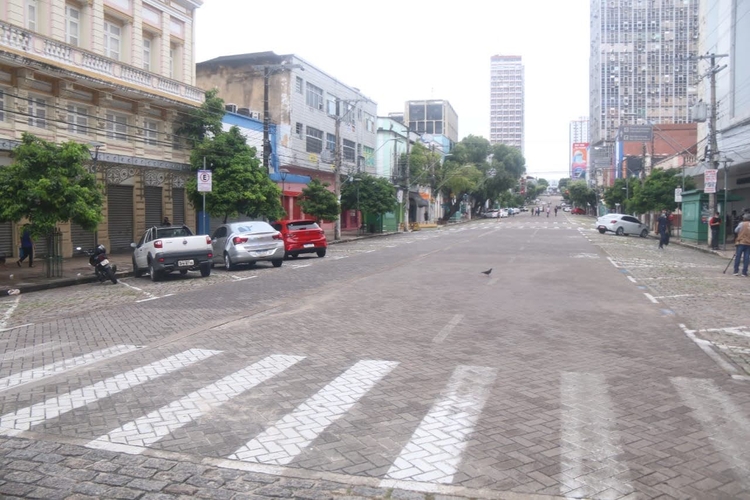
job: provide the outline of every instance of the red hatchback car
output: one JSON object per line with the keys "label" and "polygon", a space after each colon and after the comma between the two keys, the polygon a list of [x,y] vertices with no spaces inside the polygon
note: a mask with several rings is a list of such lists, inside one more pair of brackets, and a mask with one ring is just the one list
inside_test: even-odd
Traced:
{"label": "red hatchback car", "polygon": [[285,246],[285,257],[297,258],[301,253],[316,253],[318,257],[325,257],[327,248],[327,240],[324,232],[314,219],[298,219],[296,220],[282,220],[271,223],[272,227],[281,233]]}
{"label": "red hatchback car", "polygon": [[571,209],[571,214],[574,214],[583,215],[586,213],[584,209],[579,207],[578,207]]}

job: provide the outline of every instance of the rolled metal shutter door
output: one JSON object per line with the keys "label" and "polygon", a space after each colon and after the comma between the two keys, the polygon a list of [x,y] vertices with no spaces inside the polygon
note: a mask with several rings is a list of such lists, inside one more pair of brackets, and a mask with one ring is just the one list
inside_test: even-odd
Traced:
{"label": "rolled metal shutter door", "polygon": [[172,192],[173,204],[173,213],[172,224],[181,226],[185,224],[185,192],[184,188],[173,188]]}
{"label": "rolled metal shutter door", "polygon": [[71,222],[71,240],[73,249],[80,247],[83,249],[93,249],[96,245],[96,234],[92,231],[86,231],[78,224]]}
{"label": "rolled metal shutter door", "polygon": [[[13,254],[14,244],[12,232],[12,222],[7,222],[5,223],[0,223],[0,256],[4,256],[9,259]],[[18,245],[20,247],[20,241]]]}
{"label": "rolled metal shutter door", "polygon": [[134,241],[133,200],[133,186],[108,185],[108,223],[111,249],[107,249],[112,253],[116,252],[128,251],[131,249],[130,244]]}
{"label": "rolled metal shutter door", "polygon": [[145,203],[145,217],[146,227],[159,226],[163,220],[162,213],[162,187],[146,186],[144,191]]}

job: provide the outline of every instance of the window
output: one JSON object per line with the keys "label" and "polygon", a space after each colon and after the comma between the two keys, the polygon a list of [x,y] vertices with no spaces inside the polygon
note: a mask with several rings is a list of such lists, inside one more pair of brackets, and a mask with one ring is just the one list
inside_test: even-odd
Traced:
{"label": "window", "polygon": [[107,138],[124,141],[126,140],[127,124],[127,116],[113,113],[106,113],[106,124]]}
{"label": "window", "polygon": [[36,31],[37,27],[37,4],[36,0],[26,0],[26,28],[32,31]]}
{"label": "window", "polygon": [[71,45],[75,46],[79,46],[80,28],[80,11],[75,7],[66,4],[65,9],[65,18],[66,38],[66,42]]}
{"label": "window", "polygon": [[170,45],[169,62],[169,77],[175,79],[180,78],[181,72],[180,73],[181,55],[181,47],[178,45]]}
{"label": "window", "polygon": [[355,142],[349,140],[343,139],[343,156],[345,161],[349,161],[354,162],[355,160],[355,155],[356,147]]}
{"label": "window", "polygon": [[326,136],[326,150],[333,152],[335,152],[336,146],[336,136],[333,134],[328,133]]}
{"label": "window", "polygon": [[120,26],[109,21],[105,21],[103,26],[104,28],[104,50],[105,56],[116,60],[120,60],[121,50],[121,35],[122,29]]}
{"label": "window", "polygon": [[307,152],[320,154],[322,152],[323,136],[323,131],[307,126],[306,150]]}
{"label": "window", "polygon": [[38,98],[30,97],[28,101],[28,116],[29,114],[28,123],[31,126],[42,128],[46,128],[46,100],[42,98]]}
{"label": "window", "polygon": [[148,38],[143,38],[143,69],[150,72],[151,60],[151,49],[152,41]]}
{"label": "window", "polygon": [[295,89],[297,93],[302,94],[303,92],[303,80],[301,77],[297,76],[296,79],[296,84]]}
{"label": "window", "polygon": [[326,103],[326,110],[327,114],[331,116],[335,116],[336,114],[336,98],[333,96],[329,95],[327,100]]}
{"label": "window", "polygon": [[79,134],[87,134],[88,130],[88,123],[87,110],[84,106],[68,105],[67,107],[68,115],[67,113],[68,130],[69,132]]}
{"label": "window", "polygon": [[317,86],[313,85],[308,82],[307,87],[306,101],[307,105],[319,110],[323,110],[323,90]]}
{"label": "window", "polygon": [[295,129],[295,133],[299,139],[303,138],[303,124],[299,122],[296,122]]}
{"label": "window", "polygon": [[157,146],[158,130],[158,123],[153,120],[144,120],[143,134],[144,136],[144,144],[153,146]]}

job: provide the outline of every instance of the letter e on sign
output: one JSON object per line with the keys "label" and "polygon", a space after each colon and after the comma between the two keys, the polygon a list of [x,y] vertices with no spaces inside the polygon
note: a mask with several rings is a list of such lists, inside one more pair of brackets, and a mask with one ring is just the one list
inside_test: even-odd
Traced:
{"label": "letter e on sign", "polygon": [[197,173],[197,192],[212,192],[212,172],[209,170],[199,170]]}

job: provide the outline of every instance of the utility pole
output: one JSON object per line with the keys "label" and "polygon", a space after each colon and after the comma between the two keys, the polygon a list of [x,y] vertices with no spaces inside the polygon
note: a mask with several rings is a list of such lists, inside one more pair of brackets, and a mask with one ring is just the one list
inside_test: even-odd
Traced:
{"label": "utility pole", "polygon": [[[716,67],[716,59],[720,57],[728,57],[728,54],[718,54],[712,53],[704,56],[699,56],[698,59],[709,59],[710,63],[709,75],[710,89],[710,106],[709,129],[709,153],[706,159],[712,168],[718,170],[718,162],[717,125],[717,110],[716,87],[716,74],[727,66]],[[712,215],[716,210],[716,193],[709,193],[709,210]]]}
{"label": "utility pole", "polygon": [[[340,183],[341,161],[341,149],[340,126],[341,122],[340,109],[340,99],[335,99],[335,139],[334,162],[334,191],[337,202],[341,203],[341,187]],[[341,211],[339,208],[339,217],[336,218],[334,229],[334,240],[339,241],[341,238]]]}
{"label": "utility pole", "polygon": [[404,231],[407,232],[409,231],[409,221],[410,199],[410,189],[409,185],[410,181],[410,139],[409,128],[407,127],[406,149],[405,182],[406,188],[405,199],[405,203],[404,207],[405,213]]}

